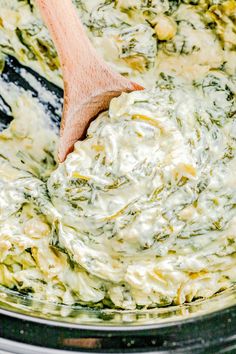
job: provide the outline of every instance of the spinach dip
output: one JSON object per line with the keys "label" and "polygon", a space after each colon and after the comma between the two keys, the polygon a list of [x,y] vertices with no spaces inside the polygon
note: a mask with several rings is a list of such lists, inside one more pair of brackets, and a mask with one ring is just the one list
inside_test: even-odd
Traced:
{"label": "spinach dip", "polygon": [[[95,48],[114,70],[144,86],[146,90],[122,95],[112,100],[108,111],[101,114],[90,126],[85,140],[77,142],[74,150],[61,165],[57,163],[58,129],[52,123],[50,113],[40,101],[48,101],[60,115],[61,106],[55,96],[36,81],[33,75],[22,69],[21,73],[30,84],[40,90],[40,100],[29,92],[0,77],[0,95],[15,119],[0,134],[0,285],[42,300],[71,305],[75,304],[128,310],[180,304],[202,298],[207,298],[234,285],[236,278],[236,11],[236,0],[75,0],[75,5]],[[2,71],[9,54],[55,84],[62,87],[62,78],[57,54],[33,0],[0,0],[0,67]]]}

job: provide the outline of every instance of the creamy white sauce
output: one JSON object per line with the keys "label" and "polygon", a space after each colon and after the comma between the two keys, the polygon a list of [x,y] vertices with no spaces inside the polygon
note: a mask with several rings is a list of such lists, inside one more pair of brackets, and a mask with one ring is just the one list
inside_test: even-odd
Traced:
{"label": "creamy white sauce", "polygon": [[[199,5],[188,5],[188,0],[178,6],[170,1],[118,1],[114,2],[96,1],[77,2],[78,9],[94,45],[115,70],[143,84],[148,90],[122,95],[111,102],[109,111],[102,114],[90,126],[87,139],[77,143],[65,162],[57,167],[56,158],[58,136],[43,105],[28,93],[1,80],[0,93],[11,108],[14,120],[0,136],[0,284],[43,299],[70,304],[79,303],[128,309],[178,304],[209,296],[234,284],[236,277],[235,235],[236,231],[235,143],[236,131],[235,110],[236,76],[233,23],[236,7],[235,1],[204,1]],[[59,62],[47,31],[41,21],[37,10],[25,1],[0,1],[0,48],[4,62],[4,54],[11,54],[57,84],[61,85]],[[21,71],[22,76],[40,92],[40,101],[51,103],[60,112],[57,99],[49,93],[27,72]]]}

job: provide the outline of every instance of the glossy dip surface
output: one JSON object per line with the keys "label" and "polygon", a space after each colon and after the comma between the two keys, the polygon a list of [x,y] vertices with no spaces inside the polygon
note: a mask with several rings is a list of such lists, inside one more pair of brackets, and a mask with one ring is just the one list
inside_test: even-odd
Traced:
{"label": "glossy dip surface", "polygon": [[[61,100],[36,80],[34,76],[23,68],[19,68],[19,73],[35,92],[40,92],[37,96],[2,77],[0,82],[1,106],[15,119],[0,133],[0,284],[5,287],[29,295],[34,299],[69,305],[83,304],[95,308],[111,308],[129,310],[176,305],[211,296],[234,285],[236,277],[236,187],[235,180],[236,158],[236,122],[235,118],[236,68],[235,1],[144,1],[91,1],[75,2],[94,46],[114,69],[145,86],[146,90],[122,95],[111,102],[109,111],[102,113],[91,125],[85,140],[76,144],[74,152],[58,167],[57,158],[58,129],[51,118],[61,114]],[[12,0],[8,1],[0,0],[0,34],[1,66],[3,71],[7,55],[12,55],[57,85],[62,84],[58,58],[48,33],[33,2]]]}

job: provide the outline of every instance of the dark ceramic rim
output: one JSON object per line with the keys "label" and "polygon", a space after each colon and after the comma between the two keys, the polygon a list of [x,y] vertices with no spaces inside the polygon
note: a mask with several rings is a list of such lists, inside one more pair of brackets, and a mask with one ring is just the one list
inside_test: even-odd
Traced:
{"label": "dark ceramic rim", "polygon": [[[149,322],[142,324],[121,322],[117,325],[107,322],[103,326],[103,321],[86,324],[80,321],[76,323],[63,321],[63,318],[56,317],[56,320],[49,319],[38,312],[34,312],[30,307],[27,315],[27,306],[33,305],[32,300],[28,303],[29,299],[23,297],[25,307],[21,308],[19,301],[22,297],[11,291],[7,302],[7,291],[0,293],[0,349],[18,354],[48,354],[73,352],[80,353],[182,353],[200,353],[236,353],[236,292],[233,288],[216,296],[209,300],[190,304],[189,309],[193,306],[200,310],[202,305],[205,312],[197,311],[191,317],[191,310],[189,316],[173,318],[167,316],[167,320],[162,322],[157,319],[153,322]],[[84,314],[99,313],[99,311],[94,312],[85,308],[79,308],[75,310]],[[206,312],[206,308],[213,302],[216,306],[210,311]],[[189,307],[184,305],[175,308],[185,309]],[[41,301],[42,311],[45,304]],[[14,299],[16,303],[12,307]],[[154,311],[150,310],[150,315]]]}
{"label": "dark ceramic rim", "polygon": [[174,352],[179,353],[236,353],[236,305],[226,309],[182,321],[168,322],[163,324],[138,326],[129,328],[125,327],[114,327],[104,328],[93,326],[74,325],[70,327],[68,324],[43,319],[39,319],[6,310],[0,310],[0,337],[12,344],[21,343],[19,345],[29,346],[33,345],[39,354],[44,352],[45,348],[49,349],[66,350],[79,353],[166,353]]}
{"label": "dark ceramic rim", "polygon": [[[74,323],[70,322],[63,322],[63,318],[54,320],[41,317],[36,313],[27,314],[26,309],[18,308],[5,307],[0,296],[0,351],[8,348],[10,352],[15,348],[14,353],[21,354],[33,353],[37,354],[61,353],[70,351],[80,353],[184,353],[236,353],[236,319],[235,288],[220,294],[208,301],[195,303],[201,308],[201,304],[205,304],[208,308],[212,300],[221,305],[218,311],[211,311],[204,313],[196,312],[195,316],[171,318],[164,321],[134,325],[126,323],[103,325],[103,321],[89,325],[81,322]],[[225,303],[227,296],[231,302]],[[92,313],[85,309],[81,309],[86,313]],[[19,300],[19,296],[15,298]]]}

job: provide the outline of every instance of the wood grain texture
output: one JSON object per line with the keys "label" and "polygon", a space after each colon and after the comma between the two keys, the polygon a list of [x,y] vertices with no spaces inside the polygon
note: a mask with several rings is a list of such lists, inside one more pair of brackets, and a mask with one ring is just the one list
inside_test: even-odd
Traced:
{"label": "wood grain texture", "polygon": [[85,136],[89,123],[102,111],[107,109],[112,98],[118,96],[123,92],[129,92],[144,89],[139,85],[130,81],[119,74],[112,71],[109,67],[97,53],[89,40],[77,14],[77,12],[71,0],[35,0],[41,12],[43,18],[49,30],[57,50],[62,68],[64,84],[64,104],[62,122],[60,132],[59,150],[58,155],[60,163],[64,161],[68,153],[72,151],[75,142]]}

